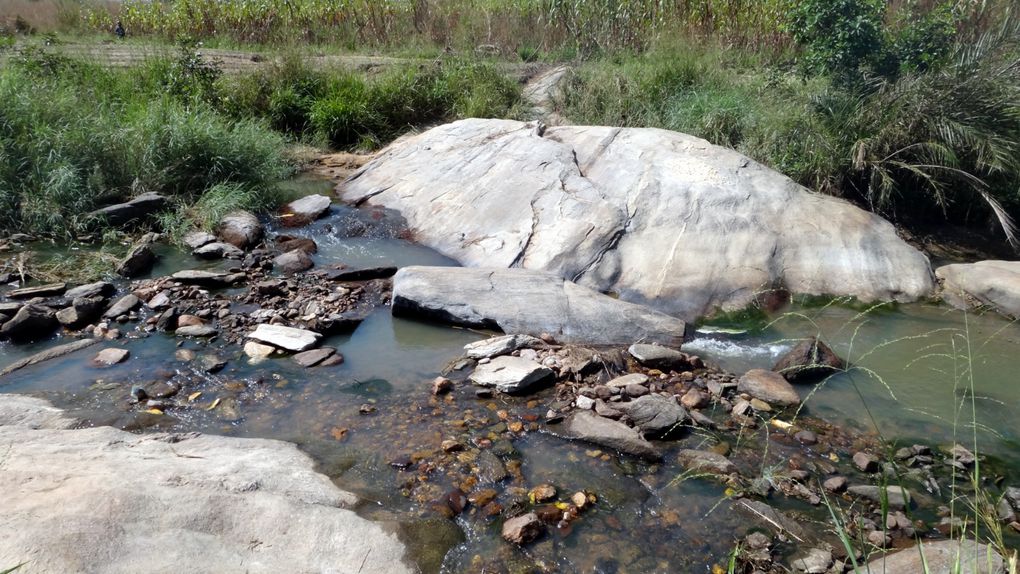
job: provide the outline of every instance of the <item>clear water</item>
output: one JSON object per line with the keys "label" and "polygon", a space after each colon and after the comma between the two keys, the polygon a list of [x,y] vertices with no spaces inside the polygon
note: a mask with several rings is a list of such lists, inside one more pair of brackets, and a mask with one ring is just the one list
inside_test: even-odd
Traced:
{"label": "clear water", "polygon": [[[549,390],[530,397],[478,399],[469,385],[461,385],[445,400],[431,397],[431,380],[461,353],[462,346],[487,334],[392,318],[386,308],[377,310],[352,333],[326,340],[347,358],[342,366],[304,370],[285,357],[252,365],[238,350],[188,341],[182,346],[199,354],[215,353],[228,360],[227,368],[213,376],[175,357],[179,341],[162,334],[107,343],[18,372],[0,381],[0,391],[44,396],[90,422],[128,429],[196,430],[233,436],[277,438],[296,442],[342,487],[362,496],[361,513],[393,526],[411,546],[411,558],[425,572],[524,571],[539,562],[566,572],[654,572],[705,571],[713,564],[724,564],[735,540],[755,525],[730,509],[722,484],[704,480],[675,481],[683,472],[675,460],[676,449],[713,443],[712,433],[699,433],[666,446],[665,463],[649,465],[619,458],[539,432],[529,432],[502,446],[507,463],[521,470],[499,486],[501,504],[513,503],[508,488],[551,483],[565,495],[583,489],[598,495],[598,503],[567,530],[552,529],[548,537],[522,550],[501,542],[500,520],[472,510],[453,520],[436,516],[424,489],[401,493],[414,472],[395,470],[389,463],[402,455],[438,449],[442,440],[454,438],[469,446],[476,439],[489,437],[502,409],[521,417],[541,418],[553,396]],[[1017,326],[993,315],[972,316],[939,306],[918,304],[873,310],[862,316],[859,308],[795,306],[766,320],[743,325],[746,334],[698,335],[685,347],[734,372],[771,365],[798,338],[818,334],[858,368],[832,378],[820,387],[800,387],[808,400],[804,413],[908,443],[954,440],[954,418],[971,380],[961,376],[960,350],[970,343],[981,449],[1020,469],[1020,441]],[[335,207],[329,216],[308,227],[279,232],[314,237],[321,249],[315,257],[317,265],[342,264],[354,267],[419,264],[451,265],[455,262],[410,241],[392,212]],[[184,385],[181,397],[200,392],[189,408],[173,409],[163,415],[147,414],[128,402],[131,385],[170,380]],[[177,250],[166,248],[156,275],[223,263],[202,263]],[[57,339],[26,346],[0,345],[0,368],[64,340]],[[105,345],[130,349],[131,360],[100,370],[88,362]],[[430,487],[438,497],[464,478],[455,468],[433,474]],[[798,452],[796,444],[769,442],[770,456],[779,461]],[[295,193],[325,191],[321,182],[296,183]],[[972,430],[962,422],[955,432],[967,438]],[[772,502],[799,511],[798,504],[778,500]],[[362,415],[363,404],[376,410]],[[478,424],[460,426],[468,418]]]}

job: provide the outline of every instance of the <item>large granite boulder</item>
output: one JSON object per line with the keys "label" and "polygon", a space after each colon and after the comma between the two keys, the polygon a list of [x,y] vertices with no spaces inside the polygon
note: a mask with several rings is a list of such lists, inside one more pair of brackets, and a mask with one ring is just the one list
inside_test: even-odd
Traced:
{"label": "large granite boulder", "polygon": [[122,573],[147,572],[315,572],[408,573],[413,570],[403,562],[404,548],[395,535],[351,511],[357,499],[314,470],[314,462],[291,444],[278,441],[185,434],[134,434],[107,427],[70,430],[76,423],[40,399],[0,394],[0,451],[5,455],[0,480],[0,504],[4,536],[0,536],[0,563],[10,567],[25,562],[33,573],[73,572]]}
{"label": "large granite boulder", "polygon": [[624,344],[639,340],[680,347],[686,326],[683,321],[643,306],[624,302],[580,286],[547,272],[515,268],[505,269],[430,267],[412,267],[401,268],[394,278],[392,312],[399,316],[413,316],[473,327],[500,330],[506,333],[538,336],[546,332],[563,343],[596,344]]}
{"label": "large granite boulder", "polygon": [[968,539],[962,540],[948,540],[924,542],[920,550],[916,547],[903,549],[873,560],[856,571],[861,574],[868,573],[890,573],[971,574],[1004,574],[1006,570],[1002,556],[990,547]]}
{"label": "large granite boulder", "polygon": [[845,201],[811,192],[782,175],[738,153],[688,135],[656,129],[567,126],[536,130],[532,125],[514,121],[471,119],[444,125],[395,143],[350,177],[339,189],[344,199],[358,204],[366,202],[400,210],[418,240],[469,267],[519,267],[548,271],[600,292],[617,294],[622,300],[645,304],[687,320],[748,305],[762,290],[782,288],[795,293],[853,295],[865,300],[913,300],[933,292],[933,277],[926,257],[900,239],[890,223]]}
{"label": "large granite boulder", "polygon": [[251,249],[262,240],[264,233],[264,227],[255,215],[249,212],[241,210],[230,213],[223,218],[217,227],[217,234],[221,240],[243,250]]}
{"label": "large granite boulder", "polygon": [[942,284],[942,294],[945,301],[958,308],[965,309],[982,306],[989,306],[1002,314],[1011,318],[1020,318],[1020,261],[1006,261],[989,260],[968,264],[953,264],[940,267],[934,272]]}

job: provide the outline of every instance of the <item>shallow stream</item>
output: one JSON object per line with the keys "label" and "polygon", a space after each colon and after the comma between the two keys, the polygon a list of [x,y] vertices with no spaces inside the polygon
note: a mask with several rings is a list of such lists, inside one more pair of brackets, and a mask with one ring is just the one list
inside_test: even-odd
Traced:
{"label": "shallow stream", "polygon": [[[127,429],[192,430],[235,436],[275,438],[297,442],[341,487],[361,495],[363,515],[391,524],[411,546],[412,558],[424,572],[527,571],[538,563],[566,572],[705,572],[714,564],[724,564],[736,538],[752,527],[744,516],[730,509],[723,484],[702,480],[675,480],[683,474],[672,453],[680,446],[711,444],[715,438],[701,432],[668,447],[665,463],[651,466],[550,436],[529,425],[544,416],[552,391],[520,398],[479,398],[464,384],[443,400],[431,396],[431,380],[461,354],[462,346],[487,334],[392,318],[385,307],[376,311],[352,333],[325,340],[347,359],[341,366],[304,370],[285,357],[252,365],[239,348],[200,344],[157,333],[142,337],[125,325],[128,337],[113,344],[131,350],[128,362],[100,370],[89,363],[101,345],[20,371],[0,381],[0,391],[43,396],[93,424],[109,424]],[[738,374],[754,367],[769,368],[796,339],[817,334],[857,367],[801,392],[811,395],[802,414],[906,443],[973,442],[969,393],[975,396],[980,451],[1001,460],[1001,468],[1020,470],[1020,345],[1020,328],[994,315],[966,315],[939,305],[917,304],[865,309],[857,305],[811,304],[803,302],[766,317],[715,323],[697,334],[685,349]],[[571,525],[522,550],[504,543],[499,536],[500,521],[471,510],[452,520],[435,513],[428,502],[460,484],[461,475],[438,476],[428,488],[408,487],[415,474],[392,467],[394,459],[437,451],[451,437],[470,445],[488,438],[511,476],[496,490],[503,505],[514,504],[509,488],[551,483],[565,495],[583,489],[598,496],[595,508]],[[330,215],[308,227],[275,231],[313,237],[319,245],[316,264],[342,263],[357,267],[418,264],[455,265],[452,260],[407,240],[397,222],[383,211],[334,206]],[[186,380],[196,408],[172,415],[147,414],[127,401],[130,386],[158,380]],[[212,375],[174,356],[182,348],[227,359],[226,369]],[[64,340],[58,339],[24,346],[0,345],[0,368]],[[203,266],[187,254],[168,248],[154,275]],[[519,433],[508,441],[504,410],[536,431]],[[819,510],[780,499],[773,503],[813,519],[824,520]],[[329,191],[329,184],[307,180],[297,185],[307,193]],[[463,463],[476,463],[477,449],[467,448]],[[799,448],[779,441],[776,449]]]}

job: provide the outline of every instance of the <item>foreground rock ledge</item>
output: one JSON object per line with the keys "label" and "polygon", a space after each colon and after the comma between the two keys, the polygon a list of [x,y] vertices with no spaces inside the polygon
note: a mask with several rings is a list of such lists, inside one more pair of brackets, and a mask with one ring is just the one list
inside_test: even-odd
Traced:
{"label": "foreground rock ledge", "polygon": [[936,269],[936,275],[942,283],[944,300],[955,307],[962,309],[984,306],[990,306],[1001,314],[1013,319],[1020,318],[1020,261],[1006,261],[989,260],[968,264],[951,264]]}
{"label": "foreground rock ledge", "polygon": [[863,300],[914,300],[932,293],[934,283],[927,258],[899,238],[891,224],[842,200],[810,192],[786,177],[734,151],[688,135],[657,129],[568,126],[536,130],[533,125],[514,121],[471,119],[444,125],[393,144],[339,187],[345,201],[368,202],[401,211],[416,239],[467,266],[542,269],[601,292],[617,292],[622,300],[646,304],[689,321],[718,310],[744,308],[762,290],[780,288],[796,293],[856,296]]}
{"label": "foreground rock ledge", "polygon": [[42,400],[15,395],[0,395],[0,452],[4,453],[0,484],[0,565],[11,566],[26,562],[26,571],[38,573],[90,572],[111,573],[162,572],[254,573],[259,572],[318,572],[409,573],[413,570],[403,563],[404,548],[394,535],[347,509],[356,499],[313,470],[313,461],[291,444],[271,440],[231,438],[194,434],[132,434],[107,427],[69,430],[76,423]]}
{"label": "foreground rock ledge", "polygon": [[547,333],[564,343],[612,345],[643,341],[678,347],[682,343],[686,326],[682,320],[639,305],[624,302],[566,281],[552,273],[517,268],[505,269],[431,267],[413,266],[400,269],[394,277],[392,310],[394,315],[417,317],[466,326],[499,330],[504,332],[537,336]]}

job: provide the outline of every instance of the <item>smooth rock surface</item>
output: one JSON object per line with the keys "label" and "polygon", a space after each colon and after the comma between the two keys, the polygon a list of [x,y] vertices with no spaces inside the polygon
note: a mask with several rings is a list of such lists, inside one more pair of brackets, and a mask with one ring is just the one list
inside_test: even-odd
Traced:
{"label": "smooth rock surface", "polygon": [[721,454],[709,451],[696,450],[690,449],[683,449],[678,454],[678,459],[681,465],[688,470],[698,473],[725,474],[729,474],[737,472],[736,466],[726,457]]}
{"label": "smooth rock surface", "polygon": [[208,325],[187,325],[178,327],[175,331],[175,335],[181,337],[211,337],[217,335],[218,331],[215,327]]}
{"label": "smooth rock surface", "polygon": [[337,488],[328,477],[314,471],[314,462],[293,445],[279,441],[186,434],[133,434],[108,427],[68,430],[75,422],[39,399],[0,394],[0,451],[5,455],[0,479],[0,503],[4,536],[0,536],[0,565],[30,564],[28,571],[40,573],[90,572],[105,574],[153,573],[356,572],[363,574],[409,574],[413,570],[403,562],[405,550],[395,535],[349,510],[356,497]]}
{"label": "smooth rock surface", "polygon": [[108,348],[102,350],[94,357],[93,362],[97,365],[104,366],[108,366],[120,363],[128,359],[130,355],[129,349]]}
{"label": "smooth rock surface", "polygon": [[215,242],[215,241],[195,249],[192,254],[200,259],[213,260],[227,258],[232,258],[239,259],[243,257],[244,253],[241,249],[231,244],[224,242]]}
{"label": "smooth rock surface", "polygon": [[815,337],[800,342],[777,361],[772,370],[783,375],[790,383],[807,383],[816,381],[844,369],[847,365],[829,346]]}
{"label": "smooth rock surface", "polygon": [[529,348],[543,344],[540,339],[527,335],[522,335],[512,334],[482,340],[465,345],[464,349],[466,357],[477,359],[494,357],[508,354],[520,349]]}
{"label": "smooth rock surface", "polygon": [[638,343],[630,345],[628,351],[638,362],[647,367],[659,369],[664,371],[675,370],[681,370],[689,364],[686,355],[675,349],[658,345]]}
{"label": "smooth rock surface", "polygon": [[309,256],[304,250],[296,249],[277,256],[273,261],[274,269],[286,275],[290,275],[308,270],[313,266],[313,262]]}
{"label": "smooth rock surface", "polygon": [[255,341],[296,353],[308,350],[317,345],[322,335],[312,331],[279,325],[259,324],[255,331],[249,334],[248,338]]}
{"label": "smooth rock surface", "polygon": [[165,209],[169,204],[168,199],[154,192],[148,192],[140,195],[127,202],[104,207],[91,212],[89,216],[103,219],[110,225],[121,225],[144,219]]}
{"label": "smooth rock surface", "polygon": [[104,318],[115,318],[128,313],[140,305],[140,301],[138,297],[130,293],[123,296],[111,305],[103,315]]}
{"label": "smooth rock surface", "polygon": [[116,269],[117,274],[127,278],[133,278],[149,272],[155,263],[157,257],[149,244],[145,243],[134,246],[124,258],[120,261]]}
{"label": "smooth rock surface", "polygon": [[193,250],[197,249],[203,246],[216,241],[216,236],[206,232],[198,231],[194,231],[186,234],[182,240],[186,246]]}
{"label": "smooth rock surface", "polygon": [[1020,261],[987,260],[969,264],[953,264],[940,267],[934,272],[942,284],[942,294],[945,301],[958,308],[965,309],[981,306],[989,306],[1002,314],[1014,319],[1020,317]]}
{"label": "smooth rock surface", "polygon": [[636,456],[651,461],[658,461],[662,459],[662,454],[656,447],[642,437],[637,430],[619,422],[599,416],[589,411],[573,412],[555,432],[560,433],[565,437],[579,440],[614,449],[622,453]]}
{"label": "smooth rock surface", "polygon": [[865,300],[914,300],[929,295],[935,286],[927,258],[898,237],[892,224],[843,200],[811,192],[786,177],[734,151],[688,135],[657,129],[567,126],[536,130],[534,125],[508,120],[469,119],[441,126],[394,143],[339,186],[344,199],[356,203],[368,202],[401,211],[417,240],[470,267],[519,267],[548,271],[600,292],[617,293],[622,300],[646,304],[689,321],[716,311],[744,308],[763,290],[782,288],[795,293],[849,295]]}
{"label": "smooth rock surface", "polygon": [[660,437],[678,432],[681,426],[688,418],[688,412],[671,397],[669,398],[659,395],[646,395],[629,402],[613,404],[613,408],[626,414],[640,431],[645,435],[651,437]]}
{"label": "smooth rock surface", "polygon": [[739,379],[737,388],[738,392],[746,393],[767,403],[782,406],[794,406],[800,404],[800,396],[790,383],[781,374],[761,369],[752,369]]}
{"label": "smooth rock surface", "polygon": [[397,316],[413,316],[460,325],[538,336],[548,332],[558,341],[565,343],[610,344],[628,344],[636,340],[656,341],[668,345],[681,345],[685,329],[684,322],[643,306],[627,303],[590,290],[546,272],[522,269],[493,269],[413,266],[400,269],[394,278],[392,311]]}
{"label": "smooth rock surface", "polygon": [[554,372],[532,360],[513,356],[500,356],[487,363],[478,365],[473,373],[469,376],[469,380],[475,384],[486,387],[494,387],[499,391],[505,393],[519,393],[526,392],[534,386],[552,377]]}
{"label": "smooth rock surface", "polygon": [[264,233],[264,228],[255,215],[246,211],[236,211],[225,216],[217,227],[217,233],[221,240],[231,244],[240,249],[247,250],[253,247],[262,240]]}
{"label": "smooth rock surface", "polygon": [[920,552],[916,547],[900,550],[869,562],[866,567],[858,569],[857,573],[878,574],[920,573],[935,574],[1002,574],[1006,572],[1003,558],[990,547],[971,540],[944,540],[924,542]]}
{"label": "smooth rock surface", "polygon": [[293,223],[311,222],[322,216],[329,209],[332,202],[330,198],[319,194],[312,194],[291,202],[284,207],[284,212],[291,215],[293,219],[298,220]]}
{"label": "smooth rock surface", "polygon": [[67,290],[64,294],[65,299],[72,300],[81,297],[108,297],[114,294],[116,290],[115,286],[109,282],[102,281],[83,285]]}

